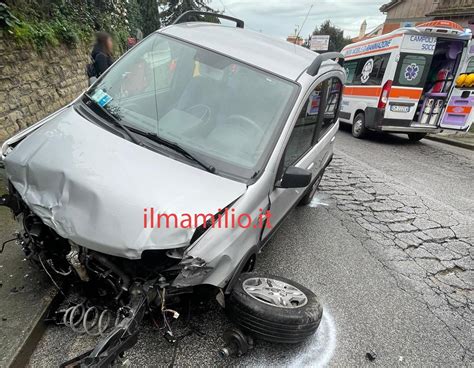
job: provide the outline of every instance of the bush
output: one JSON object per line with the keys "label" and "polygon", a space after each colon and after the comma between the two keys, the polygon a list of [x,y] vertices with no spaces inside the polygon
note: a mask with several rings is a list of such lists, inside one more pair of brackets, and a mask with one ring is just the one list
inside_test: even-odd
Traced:
{"label": "bush", "polygon": [[18,25],[20,24],[20,23],[19,19],[12,14],[9,7],[4,3],[0,3],[0,26],[2,29],[6,29],[8,33],[13,34],[13,28]]}
{"label": "bush", "polygon": [[100,30],[110,32],[115,39],[117,49],[121,51],[125,50],[126,40],[129,34],[129,29],[126,19],[126,0],[104,0],[100,1],[80,0],[7,0],[10,7],[0,1],[0,23],[1,29],[6,29],[18,43],[31,43],[38,51],[47,46],[56,46],[61,43],[73,47],[81,42],[89,43],[95,32]]}
{"label": "bush", "polygon": [[61,42],[69,46],[73,46],[79,43],[80,39],[80,32],[75,25],[61,19],[57,19],[52,23],[52,27],[57,38]]}

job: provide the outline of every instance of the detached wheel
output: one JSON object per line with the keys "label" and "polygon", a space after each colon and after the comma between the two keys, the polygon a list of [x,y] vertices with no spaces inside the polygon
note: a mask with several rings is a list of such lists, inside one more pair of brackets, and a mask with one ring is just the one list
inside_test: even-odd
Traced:
{"label": "detached wheel", "polygon": [[252,273],[243,273],[239,278],[226,303],[226,310],[230,319],[248,333],[260,339],[276,343],[294,344],[302,342],[315,333],[320,323],[322,316],[322,308],[315,294],[303,286],[295,282],[279,276],[263,275]]}
{"label": "detached wheel", "polygon": [[428,133],[408,133],[408,137],[410,141],[414,142],[419,141],[424,138],[427,134]]}
{"label": "detached wheel", "polygon": [[303,196],[298,204],[300,206],[304,206],[309,204],[312,200],[318,188],[321,181],[322,177],[324,173],[319,177],[317,178],[315,182],[312,186],[309,192],[307,193]]}
{"label": "detached wheel", "polygon": [[367,129],[365,125],[365,115],[362,113],[358,113],[355,117],[352,126],[352,135],[356,138],[360,139],[364,138],[367,134]]}

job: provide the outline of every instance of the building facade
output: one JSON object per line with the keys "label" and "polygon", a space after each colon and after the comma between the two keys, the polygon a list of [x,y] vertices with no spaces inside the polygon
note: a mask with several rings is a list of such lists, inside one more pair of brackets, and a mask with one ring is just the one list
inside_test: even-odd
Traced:
{"label": "building facade", "polygon": [[435,19],[444,19],[453,21],[457,23],[466,28],[470,27],[473,31],[474,23],[474,0],[439,0],[439,4],[435,10],[427,14]]}
{"label": "building facade", "polygon": [[402,27],[415,26],[428,21],[437,19],[450,20],[455,22],[466,28],[471,27],[470,23],[474,21],[474,0],[393,0],[381,6],[380,11],[387,15],[382,31],[384,34]]}

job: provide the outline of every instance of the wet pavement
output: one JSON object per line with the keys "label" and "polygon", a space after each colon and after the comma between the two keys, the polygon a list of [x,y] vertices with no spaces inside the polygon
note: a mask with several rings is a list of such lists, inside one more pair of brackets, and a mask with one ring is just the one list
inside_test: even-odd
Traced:
{"label": "wet pavement", "polygon": [[[272,366],[469,366],[473,363],[472,312],[473,294],[474,194],[471,189],[474,178],[474,152],[425,140],[415,144],[400,136],[374,136],[365,141],[355,140],[344,130],[338,134],[335,158],[321,183],[320,190],[311,205],[294,210],[257,260],[256,271],[280,275],[293,279],[313,290],[320,298],[324,307],[323,321],[315,336],[300,346],[273,345],[257,341],[254,349],[242,358],[220,359],[216,351],[222,346],[221,333],[230,324],[215,301],[195,309],[188,324],[181,317],[173,327],[176,335],[183,337],[174,346],[166,342],[150,322],[145,322],[138,344],[126,354],[133,366]],[[79,335],[64,327],[50,326],[29,362],[31,367],[51,367],[94,346],[95,338]]]}

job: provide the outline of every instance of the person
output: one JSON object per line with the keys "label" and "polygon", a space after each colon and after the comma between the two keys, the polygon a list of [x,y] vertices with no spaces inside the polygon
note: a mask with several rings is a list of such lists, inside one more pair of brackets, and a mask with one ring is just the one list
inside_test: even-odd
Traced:
{"label": "person", "polygon": [[[112,65],[114,61],[112,56],[113,52],[113,41],[111,35],[105,32],[98,32],[96,36],[96,42],[91,53],[92,64],[93,68],[93,72],[88,72],[88,74],[94,74],[89,76],[89,78],[94,80],[102,74]],[[90,84],[94,81],[90,80]]]}

